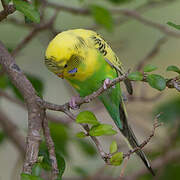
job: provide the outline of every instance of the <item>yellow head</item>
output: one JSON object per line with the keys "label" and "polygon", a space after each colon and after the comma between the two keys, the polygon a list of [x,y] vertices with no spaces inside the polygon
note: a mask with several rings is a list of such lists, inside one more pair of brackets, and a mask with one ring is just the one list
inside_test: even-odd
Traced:
{"label": "yellow head", "polygon": [[45,58],[45,63],[48,69],[60,77],[71,78],[76,74],[78,66],[81,64],[82,65],[84,61],[83,60],[87,54],[87,45],[83,39],[82,37],[78,36],[71,31],[66,31],[59,34],[50,42],[46,51]]}
{"label": "yellow head", "polygon": [[57,75],[62,78],[65,78],[69,80],[76,80],[83,81],[92,75],[100,65],[100,62],[98,61],[97,60],[100,54],[96,48],[95,48],[91,38],[92,34],[92,31],[79,29],[75,29],[77,30],[71,30],[65,31],[59,34],[50,42],[46,51],[45,58],[45,63],[49,70],[51,71]]}

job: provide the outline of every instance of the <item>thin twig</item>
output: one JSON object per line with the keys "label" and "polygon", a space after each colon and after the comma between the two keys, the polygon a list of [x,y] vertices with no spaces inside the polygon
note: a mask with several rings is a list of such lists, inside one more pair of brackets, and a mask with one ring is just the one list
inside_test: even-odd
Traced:
{"label": "thin twig", "polygon": [[159,94],[152,96],[154,97],[147,97],[140,95],[142,96],[128,96],[128,102],[153,102],[159,100],[160,97],[162,97],[162,93],[157,93]]}
{"label": "thin twig", "polygon": [[163,124],[158,122],[158,119],[160,115],[159,113],[155,118],[153,125],[153,128],[151,133],[147,139],[142,142],[139,146],[139,147],[134,148],[133,150],[129,150],[129,152],[128,153],[124,153],[123,157],[126,158],[126,157],[130,157],[130,155],[141,149],[143,149],[150,141],[154,135],[155,133],[156,128],[157,128]]}
{"label": "thin twig", "polygon": [[58,13],[56,10],[53,16],[52,16],[48,22],[40,24],[34,27],[29,33],[16,47],[12,52],[11,54],[14,56],[27,45],[30,41],[31,40],[37,35],[37,33],[43,30],[50,28],[53,24],[58,14]]}
{"label": "thin twig", "polygon": [[143,24],[144,24],[153,28],[157,29],[165,34],[173,37],[180,38],[180,33],[172,30],[167,26],[163,25],[164,24],[157,23],[153,21],[147,19],[140,15],[137,11],[133,10],[125,9],[114,9],[113,11],[124,15],[132,18],[142,23]]}
{"label": "thin twig", "polygon": [[[165,34],[173,37],[180,38],[180,33],[172,30],[166,26],[162,24],[158,23],[155,22],[147,19],[140,15],[136,10],[122,9],[117,8],[113,8],[108,10],[114,14],[121,14],[125,16],[130,17],[133,19],[135,19],[143,24],[147,25],[156,29],[157,29]],[[48,6],[57,10],[61,10],[76,14],[87,15],[91,15],[91,11],[87,8],[80,8],[72,7],[60,4],[49,2],[44,0]]]}
{"label": "thin twig", "polygon": [[4,20],[7,16],[15,12],[16,11],[16,7],[15,9],[14,5],[9,5],[4,7],[6,7],[6,8],[0,12],[0,21]]}
{"label": "thin twig", "polygon": [[[179,161],[180,156],[180,152],[179,148],[176,149],[172,149],[168,152],[167,153],[160,156],[151,162],[152,165],[154,169],[158,169],[165,165],[169,164],[167,163]],[[142,176],[147,173],[148,173],[147,169],[145,168],[140,169],[142,170],[137,171],[134,173],[126,177],[126,180],[135,180],[140,179],[138,178]]]}
{"label": "thin twig", "polygon": [[122,180],[124,176],[125,169],[126,169],[129,158],[130,157],[126,157],[125,159],[124,157],[124,160],[120,174],[119,179],[117,180]]}
{"label": "thin twig", "polygon": [[141,71],[144,66],[145,65],[154,57],[155,57],[160,50],[161,46],[166,42],[167,42],[168,38],[165,36],[161,38],[156,42],[154,46],[148,54],[141,60],[140,61],[135,68],[135,70],[140,71]]}
{"label": "thin twig", "polygon": [[[92,136],[90,136],[90,137],[95,144],[102,159],[107,163],[108,163],[107,160],[109,159],[109,155],[106,153],[104,151],[101,144],[97,138]],[[72,114],[69,110],[65,110],[65,112],[63,112],[75,121],[76,119],[76,118],[73,113]],[[90,130],[88,125],[86,124],[81,124],[81,125],[86,132],[86,134],[90,134],[89,133]]]}
{"label": "thin twig", "polygon": [[50,130],[48,126],[48,121],[46,117],[46,113],[44,109],[43,128],[43,130],[45,138],[49,153],[49,157],[51,161],[52,169],[52,171],[51,180],[56,180],[58,176],[59,171],[58,168],[56,156],[55,151],[54,143],[50,134]]}

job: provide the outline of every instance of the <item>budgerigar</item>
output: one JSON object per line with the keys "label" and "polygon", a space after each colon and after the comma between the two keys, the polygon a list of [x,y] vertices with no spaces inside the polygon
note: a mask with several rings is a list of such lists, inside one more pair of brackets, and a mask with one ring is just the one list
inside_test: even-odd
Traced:
{"label": "budgerigar", "polygon": [[[90,30],[80,29],[73,29],[75,30],[70,30],[59,33],[49,44],[45,56],[45,63],[48,69],[54,73],[58,76],[67,80],[77,91],[81,97],[87,96],[95,91],[103,85],[105,89],[108,83],[119,75],[124,73],[121,62],[111,48],[101,36],[95,32]],[[129,142],[132,148],[138,147],[139,145],[135,136],[130,126],[127,121],[127,117],[124,105],[121,90],[119,82],[114,87],[109,89],[99,96],[100,101],[102,102],[112,118],[119,129]],[[154,173],[148,160],[142,150],[136,152],[153,175]],[[129,82],[127,80],[126,83],[129,93],[132,93],[132,89]],[[73,99],[70,105],[75,106]]]}

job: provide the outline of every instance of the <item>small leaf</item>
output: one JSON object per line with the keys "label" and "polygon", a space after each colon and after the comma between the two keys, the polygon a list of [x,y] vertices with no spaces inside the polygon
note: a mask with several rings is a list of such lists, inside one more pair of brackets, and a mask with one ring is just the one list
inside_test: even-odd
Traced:
{"label": "small leaf", "polygon": [[96,149],[88,140],[78,139],[78,141],[77,141],[79,145],[79,146],[84,153],[88,156],[93,157],[96,155],[97,155],[97,153]]}
{"label": "small leaf", "polygon": [[113,19],[109,11],[105,8],[101,6],[97,5],[92,5],[91,7],[91,11],[92,15],[97,23],[105,27],[107,30],[112,31],[113,29]]}
{"label": "small leaf", "polygon": [[157,69],[157,66],[149,64],[145,66],[144,67],[144,72],[151,72]]}
{"label": "small leaf", "polygon": [[9,80],[6,75],[1,75],[0,78],[0,88],[2,89],[6,89],[7,88],[9,84]]}
{"label": "small leaf", "polygon": [[76,135],[76,137],[81,138],[87,137],[85,133],[83,132],[78,132]]}
{"label": "small leaf", "polygon": [[137,71],[138,72],[133,72],[128,75],[128,79],[136,81],[140,81],[143,80],[143,74]]}
{"label": "small leaf", "polygon": [[65,170],[66,165],[65,162],[64,158],[61,156],[60,152],[56,152],[57,163],[58,165],[59,172],[57,180],[61,180],[62,178],[62,176]]}
{"label": "small leaf", "polygon": [[2,131],[0,131],[0,144],[2,144],[6,137],[5,133]]}
{"label": "small leaf", "polygon": [[179,30],[180,30],[180,25],[175,24],[171,22],[167,22],[167,24]]}
{"label": "small leaf", "polygon": [[76,119],[76,123],[85,123],[94,125],[98,125],[99,123],[96,117],[92,112],[88,111],[82,111],[84,112],[80,112],[77,116]]}
{"label": "small leaf", "polygon": [[116,131],[112,129],[112,125],[105,124],[101,124],[99,125],[93,126],[90,130],[89,132],[90,136],[95,136],[110,135],[115,135],[117,132]]}
{"label": "small leaf", "polygon": [[50,130],[52,139],[53,139],[56,151],[58,151],[65,156],[68,156],[68,147],[69,135],[68,128],[66,126],[59,123],[55,123],[51,122],[52,123],[49,123]]}
{"label": "small leaf", "polygon": [[37,176],[27,174],[23,173],[21,175],[21,180],[45,180]]}
{"label": "small leaf", "polygon": [[41,142],[38,156],[41,157],[41,162],[38,163],[40,163],[42,168],[46,171],[50,171],[51,169],[51,163],[49,157],[49,153],[46,145],[44,141],[42,142]]}
{"label": "small leaf", "polygon": [[76,173],[82,177],[87,177],[89,172],[88,171],[85,167],[83,168],[84,167],[75,166],[73,169]]}
{"label": "small leaf", "polygon": [[[43,156],[42,162],[40,162],[41,167],[47,171],[51,171],[51,160],[49,158],[49,153],[46,145],[45,142],[42,142],[40,146],[39,156]],[[61,152],[59,151],[57,151],[56,147],[55,149],[56,157],[58,166],[59,172],[57,180],[61,180],[61,178],[64,172],[65,168],[65,161],[63,157],[61,156]]]}
{"label": "small leaf", "polygon": [[116,152],[117,150],[117,145],[116,141],[112,141],[111,145],[110,146],[110,151],[109,151],[111,154]]}
{"label": "small leaf", "polygon": [[171,65],[172,66],[168,66],[166,70],[169,71],[171,71],[176,72],[180,74],[180,70],[177,66]]}
{"label": "small leaf", "polygon": [[32,175],[39,176],[40,176],[42,168],[41,167],[40,163],[37,163],[33,166],[32,171]]}
{"label": "small leaf", "polygon": [[36,23],[39,23],[40,21],[40,15],[36,8],[31,4],[25,1],[19,0],[13,0],[13,2],[17,10],[21,12],[29,19]]}
{"label": "small leaf", "polygon": [[112,165],[117,166],[121,165],[121,164],[123,160],[123,152],[119,152],[115,154],[111,157],[110,162]]}
{"label": "small leaf", "polygon": [[147,76],[147,81],[151,87],[152,87],[160,91],[164,90],[166,87],[166,80],[161,76],[156,74],[152,74]]}

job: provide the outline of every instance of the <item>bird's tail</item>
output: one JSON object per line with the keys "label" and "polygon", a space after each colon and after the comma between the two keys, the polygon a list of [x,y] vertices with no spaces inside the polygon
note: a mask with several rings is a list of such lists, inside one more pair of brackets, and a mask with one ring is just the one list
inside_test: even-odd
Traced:
{"label": "bird's tail", "polygon": [[[135,136],[132,130],[127,121],[127,118],[123,102],[122,102],[119,107],[120,114],[120,118],[123,124],[123,129],[119,128],[123,135],[126,137],[130,144],[132,148],[140,147],[139,146],[139,144],[136,137]],[[155,174],[145,154],[142,150],[138,150],[137,152],[136,150],[137,155],[141,158],[147,168],[152,174],[154,176]]]}

